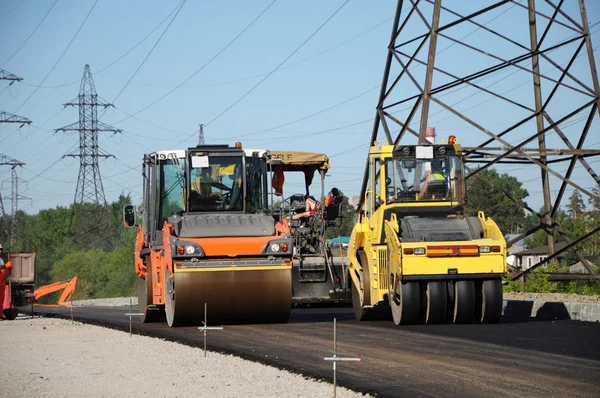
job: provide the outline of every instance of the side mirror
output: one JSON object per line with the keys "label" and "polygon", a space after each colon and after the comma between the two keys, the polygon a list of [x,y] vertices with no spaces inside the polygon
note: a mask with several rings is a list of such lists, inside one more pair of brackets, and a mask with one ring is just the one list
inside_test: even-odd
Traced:
{"label": "side mirror", "polygon": [[136,215],[135,208],[133,205],[129,204],[123,207],[123,218],[125,227],[129,227],[127,228],[134,227],[136,224]]}

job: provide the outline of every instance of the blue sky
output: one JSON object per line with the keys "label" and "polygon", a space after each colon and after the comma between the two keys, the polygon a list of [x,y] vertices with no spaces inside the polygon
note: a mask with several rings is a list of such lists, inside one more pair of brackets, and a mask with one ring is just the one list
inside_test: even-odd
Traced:
{"label": "blue sky", "polygon": [[[116,157],[100,161],[100,168],[107,201],[115,200],[120,193],[130,193],[135,204],[141,202],[141,162],[144,152],[195,145],[198,141],[198,123],[204,123],[207,144],[243,142],[245,147],[323,152],[330,156],[332,166],[326,187],[336,186],[349,195],[358,195],[371,131],[396,1],[349,1],[325,26],[263,82],[241,99],[295,50],[342,5],[344,1],[276,1],[269,7],[270,1],[187,1],[165,32],[181,4],[177,1],[56,0],[3,0],[0,17],[0,67],[25,79],[8,87],[8,82],[0,81],[0,109],[31,118],[32,126],[0,124],[0,153],[22,161],[20,194],[32,199],[20,201],[20,209],[34,215],[38,210],[72,203],[79,170],[79,159],[61,157],[77,151],[78,134],[54,133],[55,129],[77,121],[77,110],[61,106],[77,96],[85,63],[90,65],[99,97],[116,105],[101,115],[101,121],[123,130],[123,134],[100,133],[100,148]],[[449,103],[458,102],[483,124],[501,131],[510,109],[464,90],[445,96]],[[482,143],[485,136],[433,105],[429,117],[441,138],[454,133],[466,146]],[[438,43],[438,63],[461,75],[490,63],[483,57],[465,55],[465,50],[442,39]],[[529,74],[502,72],[479,83],[499,86],[513,98],[532,103]],[[496,29],[515,24],[510,34],[523,43],[528,43],[521,30],[523,11],[509,5],[478,21]],[[538,168],[514,166],[499,169],[519,178],[530,192],[529,205],[538,209],[542,203]],[[456,29],[451,35],[481,47],[485,40],[488,47],[500,56],[510,57],[514,50],[482,34],[471,34],[473,26]],[[587,0],[588,18],[592,26],[594,48],[599,45],[600,2]],[[584,147],[600,148],[600,123],[597,116]],[[10,194],[10,168],[0,166],[0,178],[3,198]],[[595,185],[578,164],[573,181],[589,189]],[[555,107],[559,114],[577,102],[566,90]],[[533,134],[536,128],[530,124],[507,138],[511,143]],[[558,42],[572,33],[559,28],[547,39]],[[222,53],[218,54],[267,7],[263,15]],[[587,58],[585,54],[577,59],[574,70],[585,71]],[[455,1],[446,4],[465,13],[469,7]],[[576,138],[583,121],[566,128]],[[553,137],[549,137],[548,147],[565,147]],[[301,190],[291,180],[285,195]],[[407,32],[421,33],[423,27],[416,23]],[[554,178],[550,189],[557,191],[560,185]],[[567,9],[573,9],[578,2],[567,0]],[[557,172],[566,169],[567,164],[555,166]],[[556,54],[560,64],[568,61]],[[445,80],[436,77],[434,84]],[[541,64],[544,71],[552,68]]]}

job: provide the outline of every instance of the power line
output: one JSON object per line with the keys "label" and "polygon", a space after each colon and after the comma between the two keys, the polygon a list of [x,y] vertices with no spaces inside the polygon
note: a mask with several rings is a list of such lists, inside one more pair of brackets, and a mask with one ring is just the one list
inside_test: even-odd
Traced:
{"label": "power line", "polygon": [[[132,47],[116,59],[109,64],[102,68],[96,72],[98,74],[103,72],[115,64],[128,55],[151,36],[179,7],[179,3],[165,18],[148,33],[139,41]],[[50,86],[38,86],[41,88],[56,88],[56,89],[68,86],[75,84],[80,83],[80,80],[74,80],[67,83],[64,83],[60,85]],[[23,82],[23,84],[31,86],[36,88],[36,85],[30,84]]]}
{"label": "power line", "polygon": [[[255,85],[238,99],[206,124],[204,125],[207,127],[231,109],[240,102],[271,76],[274,73],[289,59],[298,51],[313,37],[332,19],[334,18],[349,1],[350,0],[346,0],[340,7],[305,40],[277,66]],[[195,132],[190,135],[184,140],[177,144],[177,147],[192,137],[195,133]]]}
{"label": "power line", "polygon": [[305,116],[270,128],[249,133],[239,136],[242,137],[258,134],[265,132],[267,132],[299,122],[310,118],[326,112],[349,102],[380,88],[380,84],[377,85],[350,98],[329,107]]}
{"label": "power line", "polygon": [[[249,133],[241,136],[242,137],[248,136],[270,131],[280,127],[286,126],[309,118],[320,114],[339,106],[344,104],[365,94],[380,87],[382,85],[378,85],[368,90],[349,99],[343,101],[337,104],[320,111],[316,112],[312,114],[268,129],[261,130]],[[517,4],[513,4],[512,6],[508,8],[482,25],[485,26],[495,20],[508,11],[513,8]],[[482,28],[478,27],[472,31],[459,39],[461,41],[465,39]],[[450,48],[457,43],[452,43],[436,53],[437,56]],[[410,70],[415,69],[416,65],[409,69]],[[401,11],[403,12],[409,7],[407,7]],[[393,18],[388,18],[386,22],[392,19]],[[314,135],[314,133],[310,133],[309,135]],[[462,89],[460,88],[454,91]],[[455,92],[453,91],[447,94]]]}
{"label": "power line", "polygon": [[10,61],[23,47],[29,40],[38,29],[44,21],[50,12],[54,7],[58,0],[55,0],[42,19],[35,28],[32,32],[15,52],[5,61],[4,61],[2,65],[4,65]]}
{"label": "power line", "polygon": [[[181,4],[175,15],[173,17],[154,44],[153,46],[130,78],[125,85],[115,97],[112,102],[116,102],[118,98],[128,86],[132,80],[142,67],[150,56],[154,50],[168,30],[174,21],[177,17],[184,5],[187,0],[183,0],[180,4]],[[103,114],[106,112],[106,108]]]}
{"label": "power line", "polygon": [[172,93],[178,89],[190,80],[197,74],[201,71],[219,56],[228,48],[251,27],[277,0],[274,0],[256,17],[236,36],[223,48],[215,55],[210,59],[201,67],[181,83],[171,90],[153,102],[129,116],[120,120],[114,123],[116,124],[120,123],[140,113],[154,105],[165,98]]}
{"label": "power line", "polygon": [[63,52],[48,73],[41,82],[29,96],[15,111],[15,113],[25,105],[33,95],[37,92],[40,87],[46,80],[50,75],[64,56],[78,35],[97,4],[98,0],[95,0],[94,4],[93,4],[88,13],[76,32],[71,40]]}
{"label": "power line", "polygon": [[206,124],[207,127],[227,112],[252,92],[265,81],[299,50],[313,37],[332,19],[341,11],[350,0],[346,0],[328,19],[324,22],[290,54],[279,64],[270,72],[254,86],[244,94],[237,100],[218,115]]}
{"label": "power line", "polygon": [[[279,71],[293,67],[318,57],[345,45],[363,36],[390,21],[391,17],[383,21],[344,41],[317,53],[293,63],[281,67]],[[238,83],[259,78],[268,74],[270,72],[264,72],[262,73],[233,80],[209,84],[193,85],[185,86],[185,88],[201,88],[214,87]],[[159,88],[173,88],[173,85],[161,85],[142,82],[138,81],[134,81],[133,83],[144,86]],[[114,78],[122,80],[126,80],[126,79],[116,76],[111,75],[107,73],[109,75]]]}

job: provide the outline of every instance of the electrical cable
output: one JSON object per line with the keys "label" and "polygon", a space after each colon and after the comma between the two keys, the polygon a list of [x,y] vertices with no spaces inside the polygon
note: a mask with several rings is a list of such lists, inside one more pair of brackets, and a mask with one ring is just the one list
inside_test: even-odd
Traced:
{"label": "electrical cable", "polygon": [[63,52],[39,85],[35,89],[29,96],[13,113],[17,113],[29,100],[38,90],[40,87],[46,80],[54,70],[58,64],[62,59],[78,35],[91,14],[99,0],[95,0],[94,4],[92,6],[81,24],[76,32]]}
{"label": "electrical cable", "polygon": [[[350,38],[344,41],[315,54],[280,68],[279,71],[293,67],[318,57],[336,49],[363,36],[388,22],[394,18],[390,17],[385,20]],[[225,85],[233,84],[255,79],[261,77],[265,76],[269,73],[267,72],[262,73],[234,80],[214,83],[210,84],[192,85],[186,86],[183,88],[200,88],[215,87]],[[133,83],[144,86],[159,88],[173,88],[173,86],[161,85],[135,81]],[[121,80],[127,80],[116,76],[109,75],[112,77]]]}
{"label": "electrical cable", "polygon": [[[310,115],[267,129],[257,131],[245,134],[241,136],[235,136],[240,138],[246,136],[258,134],[270,131],[280,127],[286,126],[309,118],[320,114],[346,103],[380,87],[382,85],[378,85],[368,90],[349,99],[332,106],[321,111],[316,112]],[[502,15],[507,12],[516,5],[514,4],[482,25],[485,26],[501,16]],[[461,41],[465,39],[482,28],[478,27],[458,40]],[[453,42],[441,50],[435,53],[438,55],[442,53],[450,48],[457,43]],[[416,65],[408,69],[410,70],[415,69],[418,65]],[[385,21],[387,22],[393,18],[391,18]],[[458,88],[456,91],[460,90],[462,88]],[[309,135],[314,135],[314,133],[310,133]],[[401,10],[405,12],[405,9]]]}
{"label": "electrical cable", "polygon": [[215,55],[210,59],[207,62],[181,83],[171,90],[153,102],[129,116],[118,121],[112,124],[117,124],[122,122],[142,112],[160,101],[178,89],[190,80],[207,66],[211,63],[227,49],[253,25],[277,0],[273,0],[264,10],[256,17],[241,31],[224,47]]}
{"label": "electrical cable", "polygon": [[[244,94],[237,100],[235,101],[223,111],[207,123],[205,125],[207,127],[231,109],[251,93],[274,73],[298,51],[313,37],[331,20],[342,10],[349,1],[350,0],[346,0],[340,7],[307,38],[279,64],[268,74],[249,90]],[[189,139],[194,133],[187,138]]]}
{"label": "electrical cable", "polygon": [[[159,27],[163,25],[174,12],[179,8],[180,4],[178,4],[165,18],[148,33],[139,41],[134,46],[129,49],[116,59],[107,65],[95,72],[97,74],[104,72],[115,64],[117,63],[128,55],[150,37]],[[73,85],[74,84],[80,83],[80,80],[75,80],[60,85],[52,86],[40,86],[40,88],[60,88]],[[30,84],[23,81],[19,83],[30,86],[35,87],[37,85]]]}
{"label": "electrical cable", "polygon": [[[333,14],[306,39],[290,54],[280,63],[268,74],[249,90],[223,111],[207,123],[204,125],[207,127],[231,109],[240,102],[271,76],[275,72],[289,59],[298,51],[313,37],[336,15],[341,11],[341,10],[350,0],[346,0]],[[192,137],[197,132],[194,132],[185,139],[177,144],[176,146],[180,145]]]}
{"label": "electrical cable", "polygon": [[[177,17],[187,0],[183,0],[180,6],[175,15],[174,15],[169,23],[163,31],[150,50],[146,56],[124,86],[112,101],[114,103],[128,86],[132,80],[142,67],[150,56],[170,27]],[[104,111],[100,117],[103,116],[106,111],[106,107]]]}
{"label": "electrical cable", "polygon": [[58,0],[55,0],[50,7],[42,19],[37,25],[30,35],[26,38],[26,39],[9,58],[2,63],[2,67],[3,66],[11,60],[25,45],[42,24],[50,12],[54,7],[56,4]]}

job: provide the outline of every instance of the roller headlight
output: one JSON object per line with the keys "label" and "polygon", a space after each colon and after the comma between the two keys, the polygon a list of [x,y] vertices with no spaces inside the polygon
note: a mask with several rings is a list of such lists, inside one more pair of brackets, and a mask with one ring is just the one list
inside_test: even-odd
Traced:
{"label": "roller headlight", "polygon": [[414,252],[415,255],[422,255],[426,254],[426,249],[424,248],[414,248],[413,252]]}
{"label": "roller headlight", "polygon": [[265,255],[270,255],[283,256],[290,255],[293,245],[291,241],[288,236],[281,238],[268,242],[264,247],[262,254]]}
{"label": "roller headlight", "polygon": [[170,236],[171,250],[172,256],[195,257],[204,257],[205,254],[202,248],[199,244],[181,239],[181,240]]}

